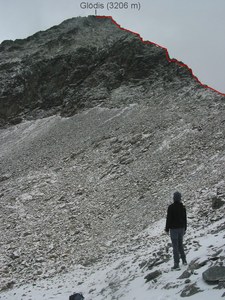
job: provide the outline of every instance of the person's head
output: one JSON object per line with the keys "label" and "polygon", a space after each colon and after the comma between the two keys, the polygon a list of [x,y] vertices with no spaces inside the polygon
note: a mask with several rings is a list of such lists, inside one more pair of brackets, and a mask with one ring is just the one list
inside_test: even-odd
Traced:
{"label": "person's head", "polygon": [[174,202],[181,202],[181,193],[177,191],[177,192],[174,193],[173,198]]}

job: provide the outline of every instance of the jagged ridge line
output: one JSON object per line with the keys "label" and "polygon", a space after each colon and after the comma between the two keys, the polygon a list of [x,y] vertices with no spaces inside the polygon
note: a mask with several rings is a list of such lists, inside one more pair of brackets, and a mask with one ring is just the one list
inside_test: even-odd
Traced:
{"label": "jagged ridge line", "polygon": [[197,77],[198,76],[194,75],[192,70],[189,66],[185,64],[180,62],[176,59],[175,58],[171,59],[169,55],[168,49],[154,42],[148,41],[144,41],[140,34],[132,31],[128,29],[124,28],[114,20],[112,16],[95,16],[96,18],[103,19],[103,18],[107,19],[111,19],[112,22],[120,29],[126,31],[135,35],[145,44],[152,44],[156,46],[157,47],[159,47],[165,51],[166,57],[169,63],[175,63],[181,67],[185,67],[191,74],[194,79],[201,85],[205,88],[209,89],[223,96],[225,96],[225,93],[220,92],[217,90],[207,85],[202,83]]}

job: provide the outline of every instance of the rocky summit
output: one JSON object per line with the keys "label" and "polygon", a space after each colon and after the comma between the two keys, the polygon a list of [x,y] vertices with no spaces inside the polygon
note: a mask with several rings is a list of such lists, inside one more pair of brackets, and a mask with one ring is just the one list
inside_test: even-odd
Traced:
{"label": "rocky summit", "polygon": [[175,63],[168,63],[165,50],[151,43],[146,44],[141,41],[139,36],[120,29],[110,18],[103,18],[90,17],[86,18],[76,18],[65,21],[59,26],[55,26],[44,32],[39,32],[25,40],[5,41],[0,45],[0,125],[20,123],[23,119],[34,119],[59,113],[63,116],[71,116],[78,112],[92,107],[101,106],[112,108],[124,106],[135,103],[149,105],[159,97],[167,103],[179,95],[183,97],[183,100],[197,97],[201,102],[203,89],[192,77],[191,73],[187,68],[181,67]]}
{"label": "rocky summit", "polygon": [[205,226],[220,220],[220,229],[224,215],[225,185],[224,178],[225,156],[225,97],[201,85],[189,69],[176,61],[168,61],[166,50],[152,43],[144,43],[138,35],[119,28],[111,18],[89,17],[68,19],[61,24],[22,40],[5,41],[0,44],[0,227],[0,291],[14,286],[68,272],[76,265],[91,266],[103,259],[112,260],[115,253],[129,253],[129,245],[137,246],[141,243],[135,236],[165,216],[167,207],[173,192],[179,189],[197,231],[199,222],[203,222]]}

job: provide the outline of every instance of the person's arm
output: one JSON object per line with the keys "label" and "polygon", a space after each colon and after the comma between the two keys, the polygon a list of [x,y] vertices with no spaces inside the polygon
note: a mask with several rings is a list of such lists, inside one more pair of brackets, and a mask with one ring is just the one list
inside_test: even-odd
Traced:
{"label": "person's arm", "polygon": [[184,214],[185,228],[185,233],[187,229],[187,218],[186,209],[184,206]]}
{"label": "person's arm", "polygon": [[168,207],[166,221],[166,225],[165,230],[168,234],[169,231],[170,225],[171,214],[170,211],[170,207]]}

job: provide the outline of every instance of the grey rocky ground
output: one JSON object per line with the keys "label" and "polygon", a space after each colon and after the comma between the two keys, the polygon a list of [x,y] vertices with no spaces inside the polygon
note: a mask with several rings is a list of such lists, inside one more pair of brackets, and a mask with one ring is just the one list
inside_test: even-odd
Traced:
{"label": "grey rocky ground", "polygon": [[[210,148],[208,152],[196,152],[186,145],[193,145],[195,149],[202,140],[196,138],[198,131],[189,128],[186,133],[173,125],[165,136],[159,129],[155,133],[151,128],[151,120],[148,109],[135,105],[123,110],[94,109],[68,119],[56,117],[35,121],[31,121],[1,131],[1,158],[3,174],[1,184],[1,269],[3,282],[13,279],[18,283],[45,277],[68,271],[73,264],[78,263],[88,265],[100,260],[104,256],[119,252],[122,244],[130,240],[139,232],[164,215],[172,191],[178,188],[183,192],[187,206],[196,208],[196,214],[191,215],[198,229],[199,221],[196,216],[201,216],[202,223],[214,221],[214,211],[210,206],[217,198],[224,202],[223,161],[223,154]],[[210,201],[207,209],[202,209],[205,205],[205,201]]]}
{"label": "grey rocky ground", "polygon": [[192,209],[192,226],[198,228],[225,216],[219,213],[224,209],[224,168],[225,154],[224,150],[225,126],[224,112],[225,106],[224,97],[203,87],[193,78],[188,70],[167,61],[163,50],[152,45],[145,45],[135,36],[119,29],[109,20],[97,20],[93,17],[66,21],[61,25],[27,39],[13,42],[1,43],[1,88],[0,173],[0,261],[1,289],[70,271],[74,264],[89,266],[101,261],[103,257],[113,258],[116,253],[122,253],[127,249],[138,246],[136,235],[164,216],[173,191],[177,189],[182,192],[188,209]]}

